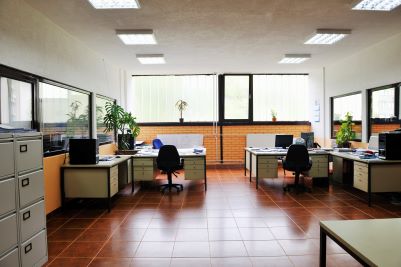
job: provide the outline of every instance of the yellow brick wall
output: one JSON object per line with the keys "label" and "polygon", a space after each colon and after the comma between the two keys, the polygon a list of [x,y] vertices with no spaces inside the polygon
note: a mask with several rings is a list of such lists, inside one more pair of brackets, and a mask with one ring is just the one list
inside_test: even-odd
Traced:
{"label": "yellow brick wall", "polygon": [[[295,137],[299,137],[301,132],[307,132],[311,131],[311,125],[237,125],[235,126],[223,126],[223,160],[226,162],[236,161],[234,162],[242,162],[244,157],[244,148],[246,144],[246,134],[262,133],[283,134],[291,134]],[[143,140],[150,144],[155,137],[159,134],[203,134],[204,138],[204,145],[207,150],[207,160],[209,163],[219,161],[220,159],[220,127],[217,128],[217,133],[213,133],[213,126],[141,126],[141,132],[137,139],[138,140]]]}

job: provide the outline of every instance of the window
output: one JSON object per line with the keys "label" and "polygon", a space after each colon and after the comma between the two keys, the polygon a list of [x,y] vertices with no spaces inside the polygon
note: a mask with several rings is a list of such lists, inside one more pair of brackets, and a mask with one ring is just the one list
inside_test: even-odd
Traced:
{"label": "window", "polygon": [[250,75],[225,75],[224,78],[224,120],[248,120],[250,116],[249,115],[249,107],[250,85]]}
{"label": "window", "polygon": [[254,121],[272,121],[272,111],[277,112],[277,119],[283,121],[307,121],[309,117],[308,112],[309,104],[308,79],[308,75],[253,75],[253,117]]}
{"label": "window", "polygon": [[96,114],[97,134],[97,138],[99,142],[99,144],[102,144],[115,141],[114,140],[114,132],[104,132],[105,128],[103,121],[104,116],[106,115],[106,111],[105,108],[107,103],[113,103],[116,101],[115,100],[101,96],[97,95],[96,98]]}
{"label": "window", "polygon": [[185,122],[212,122],[216,116],[215,99],[215,79],[213,75],[183,75],[181,76],[133,76],[132,81],[132,87],[128,92],[128,98],[132,101],[128,101],[128,109],[136,117],[138,122],[179,122],[180,114],[176,106],[177,100],[183,100],[188,103],[187,109],[183,111],[183,117]]}
{"label": "window", "polygon": [[336,138],[335,137],[341,125],[341,121],[345,118],[346,113],[350,113],[352,115],[354,124],[353,129],[355,133],[355,140],[361,140],[362,136],[362,122],[361,124],[362,116],[362,94],[359,92],[352,94],[334,97],[331,98],[332,118],[332,138]]}
{"label": "window", "polygon": [[369,112],[368,131],[368,136],[373,135],[377,135],[381,132],[390,131],[400,128],[399,109],[399,85],[390,85],[382,87],[368,90],[368,108]]}
{"label": "window", "polygon": [[33,95],[33,83],[25,82],[8,78],[2,77],[0,79],[0,124],[1,124],[17,128],[31,129],[33,125],[33,111]]}
{"label": "window", "polygon": [[41,126],[40,128],[43,134],[44,144],[44,154],[65,151],[68,149],[68,140],[71,138],[90,138],[90,121],[89,117],[90,111],[90,94],[85,92],[70,88],[68,89],[63,86],[41,82],[39,86],[39,92],[41,111]]}

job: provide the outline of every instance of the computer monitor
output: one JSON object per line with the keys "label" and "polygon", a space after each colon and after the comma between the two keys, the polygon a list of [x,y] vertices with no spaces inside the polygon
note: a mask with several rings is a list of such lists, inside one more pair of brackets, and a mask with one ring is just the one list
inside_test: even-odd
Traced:
{"label": "computer monitor", "polygon": [[301,134],[301,138],[305,140],[306,146],[308,148],[313,148],[314,142],[314,132],[304,132],[302,133]]}
{"label": "computer monitor", "polygon": [[275,147],[287,148],[288,147],[293,144],[293,135],[276,135],[275,143]]}
{"label": "computer monitor", "polygon": [[99,161],[99,144],[97,139],[69,139],[69,150],[70,164],[97,164]]}

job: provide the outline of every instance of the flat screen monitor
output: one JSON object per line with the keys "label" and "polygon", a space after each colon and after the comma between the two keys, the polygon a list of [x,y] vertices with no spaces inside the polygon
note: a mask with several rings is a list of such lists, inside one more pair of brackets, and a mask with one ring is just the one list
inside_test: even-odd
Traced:
{"label": "flat screen monitor", "polygon": [[286,148],[293,144],[293,135],[276,135],[275,143],[275,147]]}
{"label": "flat screen monitor", "polygon": [[99,147],[98,140],[96,139],[69,139],[69,150],[70,164],[97,164],[99,161]]}
{"label": "flat screen monitor", "polygon": [[307,148],[313,148],[314,140],[314,132],[304,132],[302,133],[301,134],[301,138],[305,140],[305,143]]}

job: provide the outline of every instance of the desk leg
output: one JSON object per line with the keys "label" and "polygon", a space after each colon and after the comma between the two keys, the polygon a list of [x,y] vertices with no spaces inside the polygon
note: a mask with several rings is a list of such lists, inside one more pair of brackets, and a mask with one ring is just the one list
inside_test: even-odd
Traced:
{"label": "desk leg", "polygon": [[108,195],[107,200],[108,212],[112,211],[111,210],[111,196],[110,198],[111,192],[110,184],[111,180],[111,172],[109,167],[108,170],[108,176],[107,183]]}
{"label": "desk leg", "polygon": [[133,163],[134,159],[132,157],[131,160],[131,183],[132,189],[131,193],[133,194],[134,192],[134,188],[135,190],[134,185],[134,167]]}
{"label": "desk leg", "polygon": [[205,191],[207,191],[207,182],[206,167],[206,157],[204,157],[204,175],[205,187]]}
{"label": "desk leg", "polygon": [[326,242],[327,236],[324,230],[320,226],[320,249],[319,266],[321,267],[325,267],[326,265]]}
{"label": "desk leg", "polygon": [[244,150],[244,176],[246,176],[246,164],[247,152],[248,151]]}
{"label": "desk leg", "polygon": [[371,192],[372,194],[371,189],[371,166],[372,165],[368,164],[368,206],[371,207]]}
{"label": "desk leg", "polygon": [[258,189],[259,177],[258,172],[259,174],[258,169],[258,155],[256,155],[256,189]]}
{"label": "desk leg", "polygon": [[64,178],[65,180],[64,173],[64,168],[61,168],[61,207],[64,208],[65,206],[65,193]]}
{"label": "desk leg", "polygon": [[252,154],[250,154],[250,163],[249,178],[250,183],[252,180]]}

